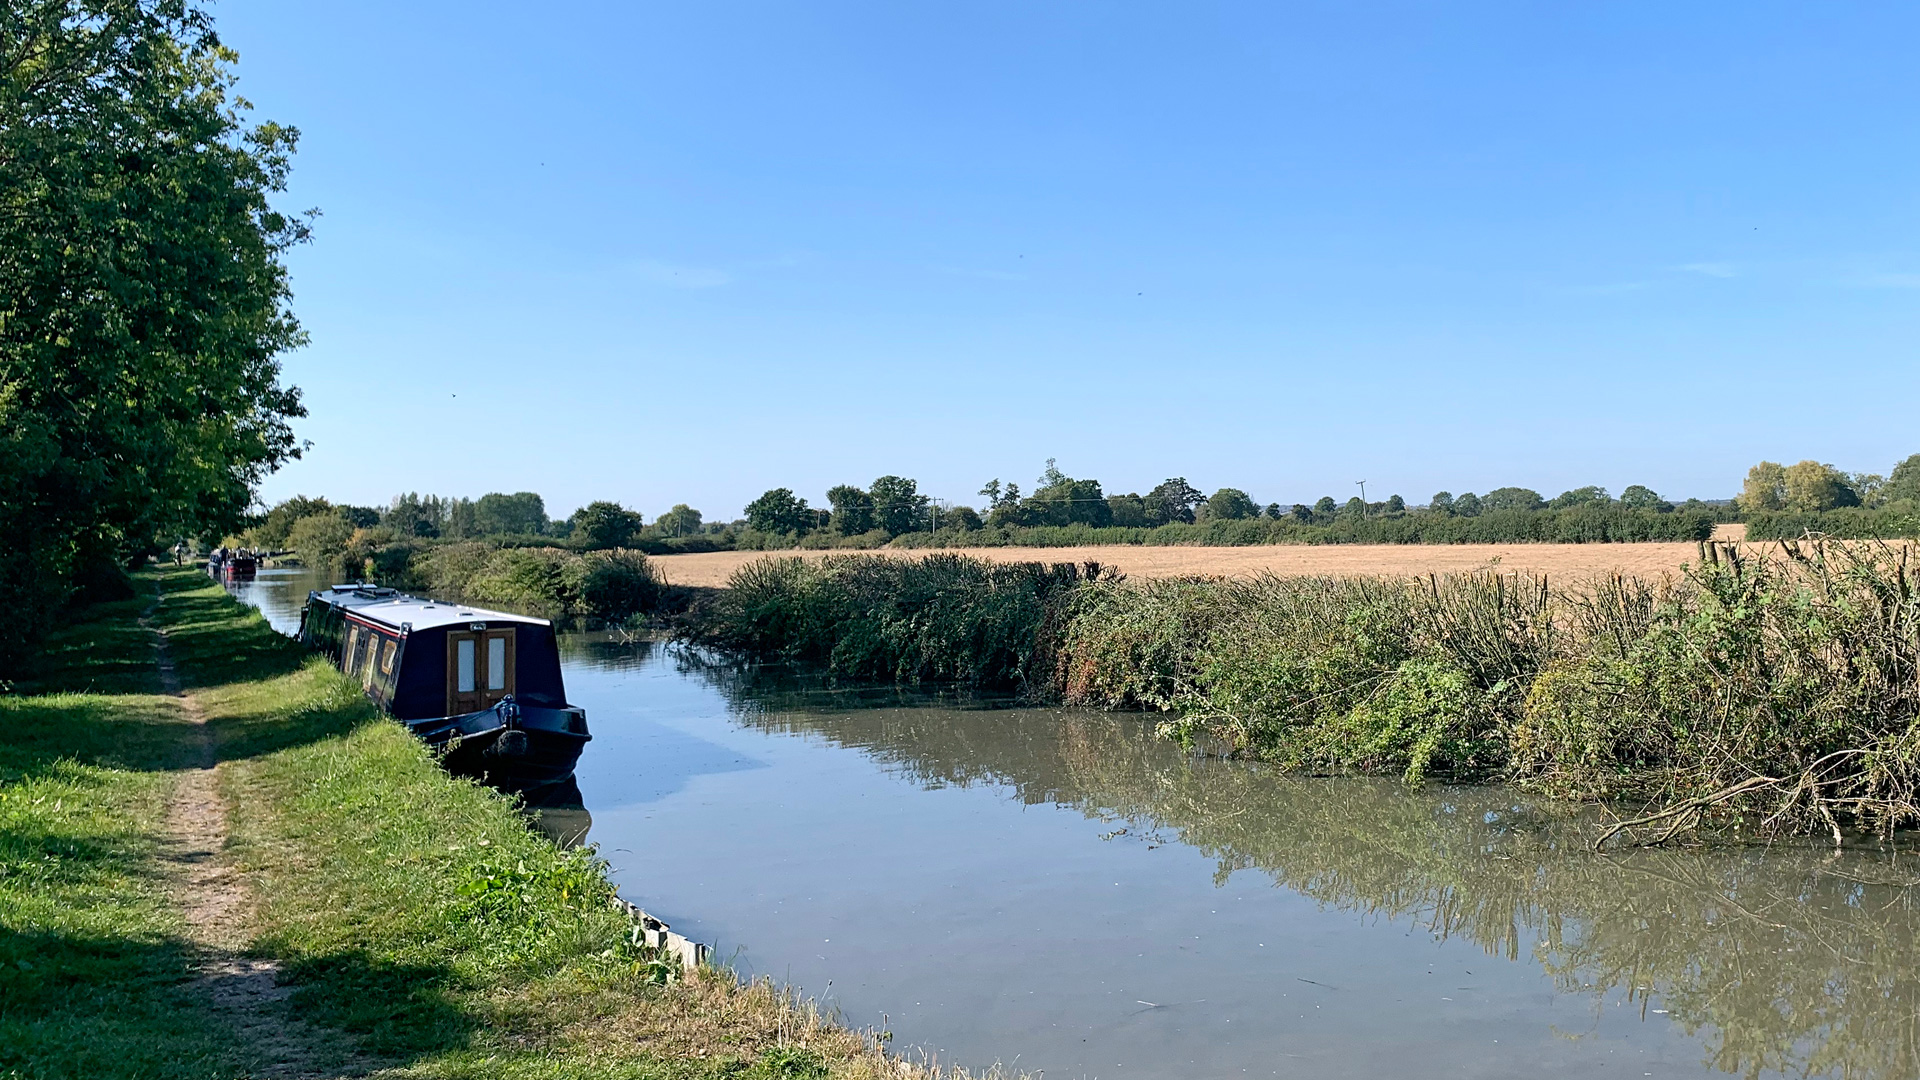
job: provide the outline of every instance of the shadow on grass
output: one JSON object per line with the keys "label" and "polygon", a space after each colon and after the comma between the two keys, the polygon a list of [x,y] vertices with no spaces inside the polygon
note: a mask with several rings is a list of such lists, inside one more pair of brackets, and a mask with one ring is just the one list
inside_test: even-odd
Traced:
{"label": "shadow on grass", "polygon": [[363,951],[352,950],[290,963],[283,969],[285,981],[296,987],[290,1004],[302,1019],[351,1034],[366,1051],[390,1059],[418,1058],[465,1046],[483,1023],[450,999],[454,974],[444,966],[396,963],[378,959]]}
{"label": "shadow on grass", "polygon": [[184,941],[144,940],[113,934],[95,936],[0,929],[0,1075],[27,1077],[150,1077],[163,1080],[237,1075],[245,1051],[233,1025],[211,1014],[192,989],[194,953]]}
{"label": "shadow on grass", "polygon": [[216,582],[196,570],[168,569],[152,572],[164,598],[154,620],[166,630],[169,647],[183,688],[193,689],[274,678],[299,670],[310,654],[304,647],[269,628],[258,612],[232,597]]}

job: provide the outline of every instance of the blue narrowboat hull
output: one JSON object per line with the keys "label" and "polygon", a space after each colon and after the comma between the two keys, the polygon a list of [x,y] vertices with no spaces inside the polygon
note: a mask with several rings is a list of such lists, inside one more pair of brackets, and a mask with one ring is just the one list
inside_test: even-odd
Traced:
{"label": "blue narrowboat hull", "polygon": [[404,721],[409,730],[437,753],[450,772],[474,777],[505,790],[524,791],[563,782],[571,777],[579,757],[591,737],[586,730],[584,711],[573,707],[556,709],[517,704],[509,698],[488,709],[458,716]]}

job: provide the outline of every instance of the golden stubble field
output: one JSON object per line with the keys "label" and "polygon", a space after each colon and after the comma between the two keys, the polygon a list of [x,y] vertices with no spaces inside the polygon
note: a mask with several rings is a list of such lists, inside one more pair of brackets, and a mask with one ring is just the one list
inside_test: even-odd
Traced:
{"label": "golden stubble field", "polygon": [[[1016,547],[943,549],[992,561],[1099,562],[1133,577],[1171,577],[1197,575],[1249,576],[1263,572],[1286,576],[1339,575],[1408,576],[1490,569],[1533,572],[1577,579],[1616,572],[1649,578],[1679,571],[1683,563],[1699,558],[1699,548],[1692,543],[1634,543],[1630,544],[1347,545],[1275,545],[1244,547],[1160,547],[1127,545],[1047,548]],[[672,585],[724,587],[733,571],[762,557],[798,555],[809,558],[858,552],[788,551],[780,552],[724,552],[650,557]],[[925,550],[879,551],[866,553],[913,559],[933,552]],[[1722,527],[1719,538],[1736,541],[1744,531],[1744,526]]]}

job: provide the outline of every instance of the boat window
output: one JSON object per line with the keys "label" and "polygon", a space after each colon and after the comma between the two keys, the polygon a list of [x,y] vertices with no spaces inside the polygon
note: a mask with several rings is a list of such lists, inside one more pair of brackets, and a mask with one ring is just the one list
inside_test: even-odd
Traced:
{"label": "boat window", "polygon": [[364,633],[363,629],[356,625],[350,628],[347,637],[347,645],[342,658],[342,670],[349,675],[354,674],[359,657],[361,640]]}
{"label": "boat window", "polygon": [[386,641],[381,654],[380,665],[380,670],[383,675],[392,675],[398,642],[392,641]]}
{"label": "boat window", "polygon": [[506,688],[506,638],[502,636],[493,636],[488,639],[488,690],[502,690]]}
{"label": "boat window", "polygon": [[456,692],[465,693],[474,691],[476,682],[475,674],[476,644],[473,639],[462,639],[457,642],[457,671]]}
{"label": "boat window", "polygon": [[361,675],[363,688],[370,689],[374,680],[376,669],[376,657],[380,642],[379,636],[370,632],[366,636],[366,647],[364,659],[361,666]]}

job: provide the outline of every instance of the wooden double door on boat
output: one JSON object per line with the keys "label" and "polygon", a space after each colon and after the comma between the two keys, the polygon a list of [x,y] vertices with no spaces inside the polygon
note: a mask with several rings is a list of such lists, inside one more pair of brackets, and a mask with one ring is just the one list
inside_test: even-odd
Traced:
{"label": "wooden double door on boat", "polygon": [[460,715],[488,709],[515,690],[515,629],[508,628],[452,632],[447,635],[447,715]]}

